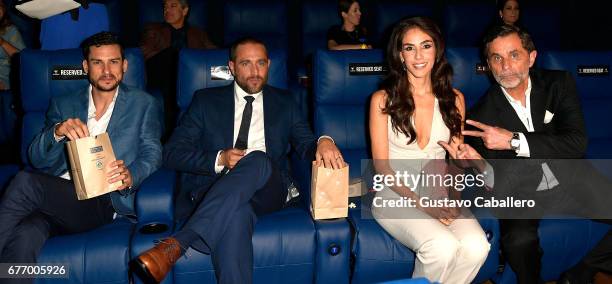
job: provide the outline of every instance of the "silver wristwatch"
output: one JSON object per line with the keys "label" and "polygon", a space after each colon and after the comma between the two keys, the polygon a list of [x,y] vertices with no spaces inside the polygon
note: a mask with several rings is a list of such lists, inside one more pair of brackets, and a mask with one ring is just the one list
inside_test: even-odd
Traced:
{"label": "silver wristwatch", "polygon": [[518,132],[513,132],[512,138],[511,138],[509,142],[510,142],[511,150],[515,151],[519,150],[520,146],[520,137]]}

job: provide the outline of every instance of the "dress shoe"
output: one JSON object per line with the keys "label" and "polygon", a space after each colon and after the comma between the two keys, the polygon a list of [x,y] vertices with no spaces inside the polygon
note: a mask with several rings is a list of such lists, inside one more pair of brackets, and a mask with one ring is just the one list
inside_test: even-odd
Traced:
{"label": "dress shoe", "polygon": [[152,248],[142,253],[136,258],[129,263],[133,271],[146,283],[160,283],[165,277],[182,254],[180,244],[175,238],[170,237],[157,242],[157,244]]}

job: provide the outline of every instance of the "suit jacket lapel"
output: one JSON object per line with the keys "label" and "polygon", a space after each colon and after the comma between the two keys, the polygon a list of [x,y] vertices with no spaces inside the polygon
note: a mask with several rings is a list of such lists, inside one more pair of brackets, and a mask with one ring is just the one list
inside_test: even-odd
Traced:
{"label": "suit jacket lapel", "polygon": [[106,131],[111,137],[113,133],[115,133],[117,125],[120,125],[123,118],[126,114],[128,91],[127,87],[120,85],[119,90],[111,117]]}
{"label": "suit jacket lapel", "polygon": [[219,107],[219,110],[228,110],[220,112],[221,118],[219,126],[226,125],[227,122],[229,122],[229,127],[222,127],[221,133],[222,133],[224,141],[225,148],[233,148],[234,144],[234,115],[236,111],[235,108],[234,97],[235,95],[234,84],[230,84],[227,88],[228,92],[228,96],[221,96],[220,106],[211,106],[214,108]]}
{"label": "suit jacket lapel", "polygon": [[263,90],[263,98],[264,120],[264,134],[265,138],[266,150],[272,157],[272,151],[279,150],[273,144],[272,146],[273,139],[271,127],[273,126],[275,117],[274,116],[275,113],[278,113],[277,109],[278,105],[274,99],[274,94],[266,85]]}
{"label": "suit jacket lapel", "polygon": [[538,78],[534,78],[531,73],[532,82],[531,97],[530,101],[531,105],[531,114],[533,122],[534,130],[539,131],[543,129],[544,125],[544,119],[546,108],[546,93],[543,86]]}
{"label": "suit jacket lapel", "polygon": [[498,110],[499,118],[502,124],[500,127],[504,128],[510,131],[528,132],[526,128],[518,116],[516,112],[513,107],[512,107],[503,93],[499,85],[493,89],[493,98],[496,106]]}

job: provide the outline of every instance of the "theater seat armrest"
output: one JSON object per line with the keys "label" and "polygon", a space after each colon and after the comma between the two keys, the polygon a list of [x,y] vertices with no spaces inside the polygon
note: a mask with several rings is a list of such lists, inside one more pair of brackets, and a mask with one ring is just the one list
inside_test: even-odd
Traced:
{"label": "theater seat armrest", "polygon": [[327,220],[315,220],[316,235],[317,241],[316,264],[316,276],[315,283],[328,283],[341,284],[349,282],[350,274],[350,255],[351,251],[350,242],[351,239],[350,226],[346,218],[341,219]]}
{"label": "theater seat armrest", "polygon": [[310,210],[311,200],[311,194],[310,190],[311,188],[312,162],[303,160],[294,152],[292,152],[290,157],[291,161],[292,176],[300,192],[302,205],[305,209]]}
{"label": "theater seat armrest", "polygon": [[481,283],[488,279],[494,278],[496,275],[499,267],[500,261],[499,251],[500,247],[500,229],[499,222],[488,209],[482,208],[472,208],[472,211],[477,218],[482,228],[485,233],[490,244],[490,250],[486,261],[481,268],[474,281],[476,283]]}
{"label": "theater seat armrest", "polygon": [[174,220],[174,203],[173,192],[176,180],[175,172],[165,169],[160,169],[147,178],[142,184],[136,195],[136,209],[139,225],[145,225],[151,223],[163,223],[172,228]]}

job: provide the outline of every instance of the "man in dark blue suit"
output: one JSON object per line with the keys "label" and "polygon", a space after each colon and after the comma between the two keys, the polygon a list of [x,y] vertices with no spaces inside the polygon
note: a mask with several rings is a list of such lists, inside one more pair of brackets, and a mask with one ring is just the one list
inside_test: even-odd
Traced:
{"label": "man in dark blue suit", "polygon": [[[44,129],[34,138],[28,150],[29,157],[33,167],[40,171],[35,172],[23,171],[17,174],[7,189],[0,204],[0,249],[2,262],[35,263],[37,255],[48,237],[57,234],[69,234],[87,231],[109,223],[118,215],[135,218],[134,199],[135,193],[141,182],[161,166],[162,159],[161,134],[161,106],[153,97],[141,91],[121,84],[122,78],[128,67],[122,48],[114,34],[101,32],[85,40],[83,44],[83,67],[89,78],[90,86],[78,92],[57,95],[52,98],[46,116]],[[108,132],[116,156],[119,160],[112,162],[107,170],[108,183],[120,181],[124,183],[116,191],[86,200],[78,200],[69,172],[65,150],[67,141],[98,134]]]}
{"label": "man in dark blue suit", "polygon": [[339,168],[345,165],[341,154],[330,137],[323,136],[318,139],[314,137],[304,116],[289,92],[266,85],[270,61],[264,44],[259,40],[248,38],[237,41],[231,48],[229,66],[235,79],[234,84],[224,87],[201,90],[196,92],[189,108],[164,149],[164,162],[166,166],[183,173],[176,203],[176,215],[179,220],[189,216],[184,226],[173,237],[163,240],[154,247],[138,256],[133,263],[138,273],[159,283],[188,247],[211,255],[218,283],[252,283],[253,259],[252,236],[257,216],[281,209],[296,193],[291,180],[287,157],[291,145],[302,158],[322,164],[327,167]]}

